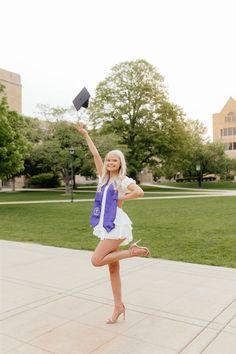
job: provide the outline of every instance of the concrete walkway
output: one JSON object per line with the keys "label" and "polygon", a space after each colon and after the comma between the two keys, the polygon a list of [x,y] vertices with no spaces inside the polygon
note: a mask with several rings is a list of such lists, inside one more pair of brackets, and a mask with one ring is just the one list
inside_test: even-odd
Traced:
{"label": "concrete walkway", "polygon": [[112,296],[108,278],[107,267],[94,268],[90,263],[91,252],[59,248],[16,242],[0,241],[1,271],[0,332],[1,354],[145,354],[236,354],[236,269],[191,264],[157,259],[135,258],[122,261],[121,269],[123,282],[123,293],[126,306],[126,320],[121,319],[114,325],[106,325],[105,320],[113,313]]}
{"label": "concrete walkway", "polygon": [[[222,193],[219,192],[215,193],[211,192],[202,194],[203,193],[190,193],[192,194],[185,193],[182,195],[170,195],[172,196],[164,195],[160,196],[148,197],[140,198],[134,201],[151,200],[172,199],[177,199],[198,198],[219,197],[227,197],[236,196],[236,192],[226,191],[228,192]],[[18,201],[4,202],[0,202],[0,206],[3,205],[10,205],[31,204],[37,204],[58,203],[71,203],[71,199],[66,199],[68,200],[42,200]],[[77,203],[78,202],[93,202],[95,198],[91,199],[88,198],[84,199],[79,199],[73,198],[73,202]]]}

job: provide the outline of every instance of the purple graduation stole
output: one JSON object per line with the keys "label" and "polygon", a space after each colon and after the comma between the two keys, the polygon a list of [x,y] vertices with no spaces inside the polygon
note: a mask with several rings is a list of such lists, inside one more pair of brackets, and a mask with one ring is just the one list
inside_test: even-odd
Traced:
{"label": "purple graduation stole", "polygon": [[[114,222],[116,215],[117,207],[118,193],[119,192],[114,189],[113,183],[111,183],[107,190],[105,206],[104,213],[103,227],[105,228],[107,232],[110,232],[115,226]],[[90,225],[94,227],[99,223],[101,211],[102,202],[104,194],[105,187],[107,186],[109,179],[106,184],[101,188],[101,191],[97,192],[96,191],[92,212],[90,219]]]}

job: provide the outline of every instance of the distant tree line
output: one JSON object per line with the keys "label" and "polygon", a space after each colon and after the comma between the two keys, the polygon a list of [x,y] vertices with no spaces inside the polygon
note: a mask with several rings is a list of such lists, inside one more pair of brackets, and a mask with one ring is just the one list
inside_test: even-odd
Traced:
{"label": "distant tree line", "polygon": [[[220,174],[224,179],[231,171],[236,171],[236,160],[228,158],[224,152],[223,144],[210,142],[206,135],[206,128],[197,120],[188,119],[181,108],[170,102],[163,78],[152,65],[144,60],[123,62],[113,67],[107,77],[97,85],[95,96],[91,101],[87,111],[88,119],[88,128],[103,158],[107,151],[116,148],[122,149],[125,153],[128,165],[128,174],[135,179],[144,168],[148,168],[156,178],[163,175],[169,178],[180,174],[186,177],[192,177],[197,176],[196,166],[200,164],[201,174],[210,173]],[[39,105],[38,118],[24,117],[9,109],[6,99],[3,94],[4,88],[0,85],[0,179],[7,180],[22,174],[31,177],[49,173],[62,180],[68,189],[70,176],[70,159],[73,158],[74,173],[89,177],[96,177],[93,162],[85,142],[75,129],[72,122],[67,118],[76,116],[73,108],[53,107],[46,105]],[[68,153],[71,147],[75,148],[73,157]]]}

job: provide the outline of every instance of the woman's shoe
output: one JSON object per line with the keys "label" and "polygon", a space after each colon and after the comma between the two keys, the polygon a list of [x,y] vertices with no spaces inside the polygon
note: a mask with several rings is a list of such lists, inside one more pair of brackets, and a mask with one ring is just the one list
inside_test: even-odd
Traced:
{"label": "woman's shoe", "polygon": [[125,307],[123,303],[122,305],[122,310],[115,316],[113,316],[109,319],[108,319],[106,323],[108,324],[112,324],[116,323],[120,315],[123,313],[123,320],[125,320]]}
{"label": "woman's shoe", "polygon": [[143,256],[148,257],[150,256],[150,252],[148,248],[147,247],[139,246],[138,247],[138,243],[142,240],[141,239],[136,242],[132,244],[131,245],[129,248],[129,249],[131,256],[135,256],[138,254],[135,254],[135,248],[137,249],[141,249],[146,251],[144,255],[143,253]]}

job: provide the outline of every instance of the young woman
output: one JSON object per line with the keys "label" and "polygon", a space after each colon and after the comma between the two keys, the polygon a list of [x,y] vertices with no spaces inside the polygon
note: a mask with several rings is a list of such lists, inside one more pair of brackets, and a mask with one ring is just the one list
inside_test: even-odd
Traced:
{"label": "young woman", "polygon": [[[120,260],[136,256],[149,256],[150,253],[148,248],[138,246],[138,242],[131,244],[128,250],[120,250],[119,246],[129,244],[132,240],[132,223],[128,216],[122,209],[122,205],[124,201],[141,197],[144,195],[143,190],[138,186],[134,180],[126,176],[126,164],[124,156],[122,152],[118,150],[111,151],[106,155],[104,164],[97,149],[90,137],[88,133],[84,128],[83,123],[78,123],[75,127],[84,137],[93,156],[99,180],[90,222],[94,229],[93,234],[101,239],[95,250],[91,260],[94,266],[101,266],[108,265],[110,274],[110,278],[114,301],[114,311],[112,317],[107,320],[107,324],[114,324],[122,313],[125,320],[125,307],[122,301],[121,290],[120,267],[119,262]],[[131,193],[126,194],[127,190]]]}

